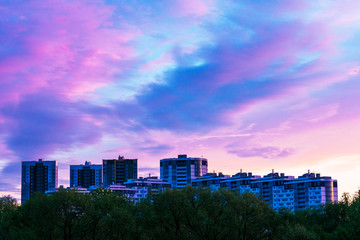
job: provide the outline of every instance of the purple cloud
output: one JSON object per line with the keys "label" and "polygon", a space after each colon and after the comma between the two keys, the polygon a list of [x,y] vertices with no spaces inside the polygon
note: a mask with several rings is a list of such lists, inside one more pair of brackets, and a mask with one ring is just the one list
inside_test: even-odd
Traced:
{"label": "purple cloud", "polygon": [[80,105],[86,105],[86,103],[76,103],[57,98],[60,96],[51,94],[51,92],[43,91],[46,93],[40,94],[22,96],[18,104],[8,104],[7,106],[0,108],[0,110],[6,120],[2,127],[5,131],[6,141],[7,146],[21,159],[36,159],[40,156],[45,157],[49,154],[57,150],[69,150],[73,147],[78,147],[89,144],[94,144],[100,139],[101,135],[100,127],[87,118],[86,114],[78,110]]}
{"label": "purple cloud", "polygon": [[[176,131],[207,131],[215,126],[223,125],[228,123],[226,115],[235,108],[238,112],[260,101],[265,101],[283,96],[287,94],[292,94],[299,88],[310,86],[312,82],[318,80],[316,68],[323,63],[319,60],[300,63],[294,59],[300,54],[316,54],[327,49],[327,45],[318,46],[318,42],[324,37],[319,34],[312,34],[313,28],[297,22],[274,25],[268,32],[255,28],[254,38],[251,42],[233,39],[229,40],[219,39],[215,47],[205,47],[192,54],[177,56],[177,67],[164,73],[161,83],[149,84],[132,102],[127,104],[132,104],[131,109],[138,109],[137,122],[149,128],[162,129],[168,129]],[[186,60],[197,57],[203,61],[200,65],[194,65]],[[324,77],[329,73],[324,72]],[[123,102],[117,106],[123,106]]]}
{"label": "purple cloud", "polygon": [[112,15],[113,8],[104,4],[100,1],[94,1],[86,3],[79,1],[60,1],[44,2],[36,0],[28,1],[5,2],[0,5],[0,21],[1,27],[0,42],[4,43],[0,49],[0,75],[2,80],[0,84],[0,103],[16,101],[23,94],[31,94],[36,93],[45,87],[50,87],[52,91],[72,97],[84,98],[83,94],[91,92],[96,89],[112,82],[114,78],[129,68],[128,62],[134,52],[128,42],[134,37],[136,30],[131,31],[125,27],[114,26]]}
{"label": "purple cloud", "polygon": [[[40,157],[67,155],[63,162],[72,161],[71,155],[76,152],[80,164],[87,160],[98,161],[102,154],[115,155],[119,152],[149,161],[148,167],[157,166],[160,154],[176,155],[176,150],[191,149],[192,154],[209,154],[232,164],[228,152],[243,157],[276,158],[297,157],[302,160],[310,147],[300,153],[292,149],[303,149],[310,138],[322,143],[323,132],[313,137],[317,129],[327,126],[338,134],[338,126],[351,119],[357,119],[360,113],[356,107],[360,60],[357,53],[359,38],[358,15],[360,4],[354,0],[321,4],[294,0],[284,1],[226,1],[208,0],[171,2],[138,0],[132,1],[96,0],[92,1],[68,0],[43,1],[39,0],[19,1],[3,0],[0,4],[0,146],[2,178],[10,179],[11,174],[20,175],[15,170],[19,160],[34,160]],[[351,142],[344,144],[343,150],[358,140],[354,134]],[[214,160],[214,165],[220,169],[225,161]],[[96,148],[86,148],[96,144]]]}
{"label": "purple cloud", "polygon": [[[315,68],[323,63],[319,60],[303,63],[296,60],[299,54],[320,54],[327,51],[329,44],[319,44],[329,35],[327,29],[320,24],[306,24],[298,20],[269,22],[264,19],[254,21],[248,17],[240,17],[230,11],[224,16],[234,26],[223,31],[218,29],[215,22],[206,24],[207,31],[215,36],[212,43],[204,45],[191,53],[174,50],[175,66],[170,70],[163,72],[158,82],[146,85],[133,98],[122,100],[114,100],[101,105],[94,103],[101,96],[96,96],[94,91],[106,85],[114,83],[124,70],[128,69],[127,61],[134,56],[135,48],[132,41],[135,35],[139,35],[144,26],[130,30],[129,24],[144,23],[148,26],[152,12],[163,12],[162,18],[172,11],[168,5],[165,10],[150,6],[141,9],[145,16],[140,19],[129,18],[128,23],[115,24],[114,12],[124,17],[135,7],[146,3],[138,2],[123,9],[116,8],[116,4],[107,5],[100,1],[85,4],[79,1],[67,1],[63,3],[45,4],[35,1],[14,3],[5,5],[9,10],[3,19],[12,21],[4,28],[3,41],[8,42],[5,56],[1,61],[0,75],[4,76],[2,101],[11,102],[2,108],[7,135],[6,142],[9,148],[21,156],[27,155],[31,148],[50,153],[59,150],[68,150],[75,146],[91,144],[99,140],[103,134],[133,133],[141,134],[150,129],[165,129],[177,132],[204,132],[229,123],[226,116],[231,112],[239,112],[256,103],[281,96],[318,79],[314,74]],[[192,11],[184,4],[183,11],[178,17],[201,16],[208,14],[213,5],[200,1]],[[275,13],[254,7],[251,11],[261,11],[270,16]],[[156,151],[157,146],[141,149],[145,151]],[[42,91],[49,91],[52,95],[44,95]],[[194,59],[199,59],[200,64],[194,64]],[[19,12],[14,9],[24,9]],[[31,139],[31,144],[25,146]],[[83,14],[79,15],[79,8]]]}
{"label": "purple cloud", "polygon": [[156,145],[141,147],[138,149],[142,152],[146,152],[152,154],[162,154],[162,155],[167,153],[171,151],[174,147],[170,146],[171,145],[159,144],[161,145]]}
{"label": "purple cloud", "polygon": [[151,172],[149,173],[154,172],[159,172],[159,168],[157,167],[142,167],[138,168],[138,171],[143,172]]}
{"label": "purple cloud", "polygon": [[294,149],[290,148],[284,148],[282,149],[277,147],[271,146],[267,146],[265,147],[244,148],[239,148],[232,150],[229,151],[229,153],[234,154],[240,157],[259,157],[267,159],[285,158],[295,153]]}

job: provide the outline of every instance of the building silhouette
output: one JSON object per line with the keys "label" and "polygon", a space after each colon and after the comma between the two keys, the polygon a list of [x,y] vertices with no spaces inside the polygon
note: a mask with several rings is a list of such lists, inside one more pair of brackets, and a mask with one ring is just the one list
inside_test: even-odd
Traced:
{"label": "building silhouette", "polygon": [[[327,176],[322,176],[318,173],[312,173],[308,172],[298,177],[288,176],[283,173],[273,172],[263,176],[254,175],[250,172],[240,172],[232,176],[222,174],[208,173],[208,160],[204,158],[193,158],[183,154],[175,158],[160,159],[160,180],[156,177],[137,178],[137,159],[125,159],[122,155],[115,159],[103,159],[103,165],[87,162],[83,165],[70,165],[70,189],[74,189],[80,193],[89,193],[101,185],[113,192],[123,194],[137,202],[151,194],[155,194],[170,189],[182,188],[186,186],[201,187],[209,187],[211,191],[216,191],[222,188],[241,193],[249,192],[257,195],[275,210],[286,208],[291,211],[301,210],[327,203],[338,202],[337,180]],[[58,169],[56,161],[46,161],[40,159],[36,161],[22,161],[22,174],[21,203],[25,203],[34,193],[49,193],[57,191],[58,179]]]}
{"label": "building silhouette", "polygon": [[200,177],[206,174],[208,169],[208,162],[206,158],[193,158],[189,157],[185,154],[181,155],[178,155],[178,158],[168,158],[160,160],[160,178],[170,183],[172,188],[179,188],[184,187],[191,184],[191,180],[197,178],[195,177]]}
{"label": "building silhouette", "polygon": [[33,194],[37,192],[44,193],[47,191],[56,190],[58,183],[58,169],[56,161],[44,161],[42,158],[37,161],[22,161],[22,167],[21,202],[22,204],[26,202]]}
{"label": "building silhouette", "polygon": [[230,177],[229,175],[223,175],[220,171],[219,174],[215,173],[208,173],[200,177],[195,178],[197,179],[192,179],[191,184],[194,187],[209,187],[212,192],[215,191],[219,190],[220,187],[222,182]]}
{"label": "building silhouette", "polygon": [[[226,179],[220,181],[220,187],[241,193],[250,192],[260,196],[262,200],[266,201],[273,209],[278,210],[281,208],[286,208],[291,211],[300,210],[319,205],[332,202],[337,202],[338,200],[337,180],[330,178],[332,177],[322,176],[318,173],[311,173],[309,172],[297,178],[293,176],[287,176],[283,173],[278,173],[273,171],[263,177],[241,172]],[[205,184],[209,185],[213,183],[210,181]]]}
{"label": "building silhouette", "polygon": [[98,186],[102,184],[102,165],[100,164],[91,164],[91,162],[87,162],[87,161],[86,160],[85,165],[70,165],[70,187],[88,188],[91,186],[97,185]]}
{"label": "building silhouette", "polygon": [[323,204],[331,202],[338,202],[338,198],[337,181],[327,176],[322,176],[318,173],[311,173],[309,172],[300,176],[292,182],[292,187],[294,190],[294,204],[296,210],[302,210],[306,208]]}
{"label": "building silhouette", "polygon": [[113,184],[122,184],[128,180],[129,179],[136,179],[137,177],[137,159],[126,159],[122,156],[119,156],[118,159],[103,159],[103,182],[104,186],[109,186]]}

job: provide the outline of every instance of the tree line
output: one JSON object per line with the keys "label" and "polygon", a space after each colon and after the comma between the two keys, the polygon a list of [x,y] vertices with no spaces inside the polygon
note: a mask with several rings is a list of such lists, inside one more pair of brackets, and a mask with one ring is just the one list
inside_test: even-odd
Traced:
{"label": "tree line", "polygon": [[19,206],[14,198],[7,196],[0,197],[0,240],[22,239],[27,240],[38,239],[55,240],[59,239],[70,240],[92,240],[99,239],[150,240],[154,239],[183,240],[218,240],[237,239],[241,240],[276,239],[280,240],[353,239],[360,239],[360,197],[358,192],[352,197],[346,193],[338,203],[329,203],[313,208],[292,213],[284,208],[276,212],[265,202],[252,193],[239,193],[221,189],[213,193],[209,189],[188,187],[181,190],[169,190],[158,194],[150,195],[145,199],[136,204],[121,195],[100,188],[90,194],[81,194],[74,191],[61,190],[50,195],[42,194],[35,194],[24,204]]}

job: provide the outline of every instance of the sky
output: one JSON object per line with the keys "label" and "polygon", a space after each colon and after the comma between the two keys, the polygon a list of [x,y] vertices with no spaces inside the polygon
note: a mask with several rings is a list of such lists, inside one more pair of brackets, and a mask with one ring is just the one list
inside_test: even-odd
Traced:
{"label": "sky", "polygon": [[273,170],[297,177],[310,170],[338,180],[339,196],[344,192],[355,193],[360,185],[360,52],[360,0],[321,0],[317,1],[297,0],[252,1],[248,0],[156,0],[152,1],[144,0],[1,0],[0,5],[0,195],[9,194],[20,199],[21,185],[21,161],[33,161],[41,158],[58,161],[59,173],[59,184],[69,186],[69,165],[90,161],[94,164],[122,155],[128,158],[138,158],[138,176],[159,175],[159,160],[183,154],[193,157],[206,157],[209,162],[209,170],[232,175],[241,170],[262,176]]}

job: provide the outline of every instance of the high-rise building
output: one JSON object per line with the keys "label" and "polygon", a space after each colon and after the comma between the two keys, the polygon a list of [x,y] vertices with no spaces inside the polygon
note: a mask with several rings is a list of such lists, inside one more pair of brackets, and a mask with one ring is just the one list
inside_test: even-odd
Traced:
{"label": "high-rise building", "polygon": [[243,173],[241,172],[229,178],[220,181],[220,186],[233,191],[237,191],[241,193],[246,192],[251,192],[256,194],[269,204],[273,209],[278,210],[281,208],[286,208],[292,211],[305,209],[309,207],[317,206],[326,203],[338,201],[337,180],[335,180],[330,177],[323,177],[318,173],[311,173],[309,172],[297,178],[291,176],[287,176],[283,173],[279,173],[272,171],[272,172],[262,177],[252,175],[252,173]]}
{"label": "high-rise building", "polygon": [[232,191],[237,191],[241,193],[245,192],[249,192],[257,194],[259,193],[259,189],[255,181],[261,178],[261,176],[257,175],[253,175],[252,172],[244,172],[241,170],[240,172],[222,181],[221,180],[220,186],[226,189],[228,189]]}
{"label": "high-rise building", "polygon": [[169,158],[160,160],[160,178],[170,183],[172,188],[180,188],[191,184],[191,180],[206,174],[208,169],[208,162],[206,158],[191,158],[184,154],[182,155],[178,155],[178,158]]}
{"label": "high-rise building", "polygon": [[22,204],[26,202],[35,192],[39,192],[44,193],[47,191],[56,190],[58,183],[58,167],[56,161],[44,161],[42,158],[37,161],[22,161],[22,181],[21,196],[21,200]]}
{"label": "high-rise building", "polygon": [[122,156],[119,156],[118,159],[103,159],[103,183],[105,186],[109,186],[112,184],[122,184],[128,180],[129,179],[136,179],[137,177],[137,159],[126,159]]}
{"label": "high-rise building", "polygon": [[86,160],[85,165],[70,165],[70,187],[73,187],[88,188],[91,186],[97,185],[101,185],[102,183],[102,165],[100,164],[91,164],[91,162],[87,162],[87,161]]}
{"label": "high-rise building", "polygon": [[300,176],[292,182],[292,187],[294,190],[294,204],[296,209],[300,210],[305,209],[310,206],[314,206],[330,202],[337,202],[338,200],[337,180],[333,179],[330,177],[322,176],[318,173],[311,173],[309,172]]}
{"label": "high-rise building", "polygon": [[292,183],[295,177],[291,176],[287,176],[283,173],[279,173],[272,171],[272,172],[253,182],[252,186],[258,189],[261,196],[263,200],[270,204],[273,209],[277,210],[281,208],[287,208],[292,211],[296,210],[294,204],[294,190],[292,187]]}
{"label": "high-rise building", "polygon": [[221,182],[222,182],[230,177],[229,175],[223,175],[220,171],[219,174],[215,173],[208,173],[202,176],[195,179],[192,179],[191,183],[193,187],[209,187],[212,192],[215,191],[217,191],[221,186]]}

